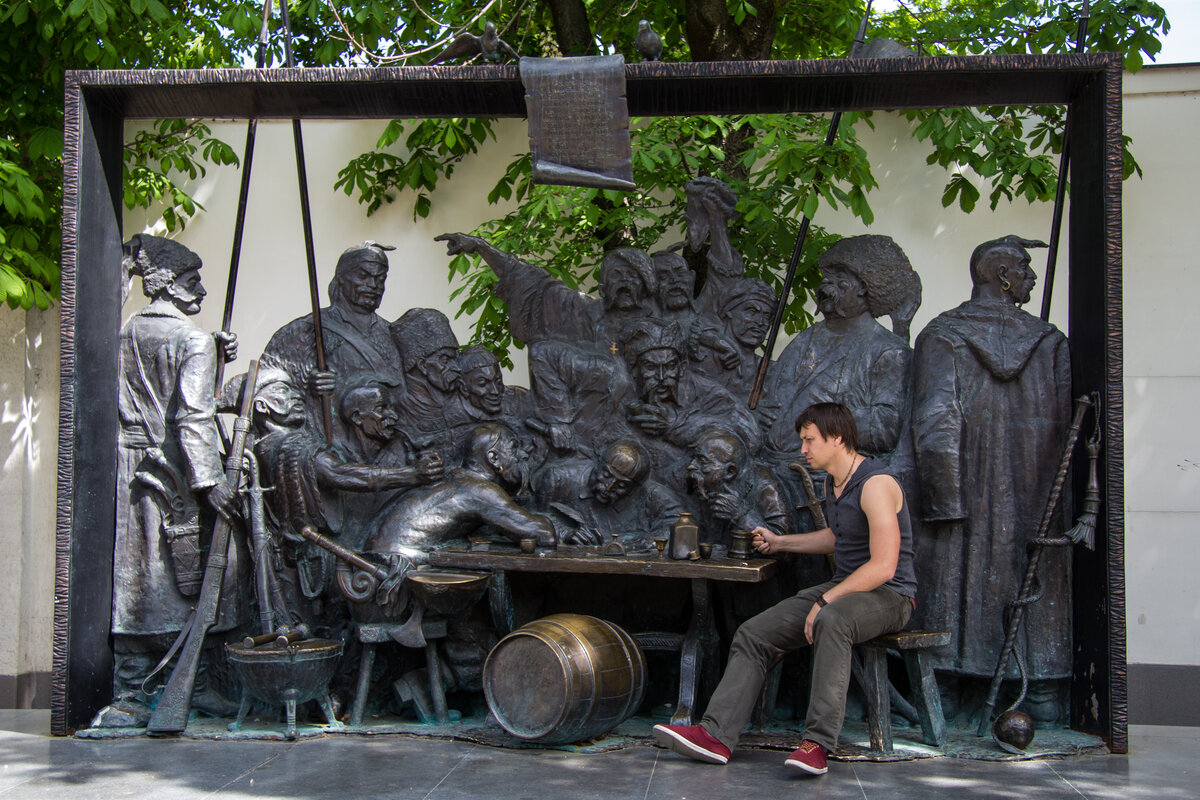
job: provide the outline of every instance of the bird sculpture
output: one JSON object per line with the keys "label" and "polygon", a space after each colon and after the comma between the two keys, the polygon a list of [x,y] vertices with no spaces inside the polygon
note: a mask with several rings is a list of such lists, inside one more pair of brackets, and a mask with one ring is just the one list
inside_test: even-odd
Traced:
{"label": "bird sculpture", "polygon": [[478,36],[467,32],[459,34],[447,48],[428,63],[432,65],[464,58],[469,61],[480,55],[485,62],[497,63],[503,54],[515,59],[519,58],[515,50],[500,37],[494,23],[488,20],[485,24],[483,34]]}
{"label": "bird sculpture", "polygon": [[638,32],[635,37],[635,46],[643,61],[659,61],[663,50],[663,44],[661,38],[651,27],[649,21],[643,19],[638,22]]}

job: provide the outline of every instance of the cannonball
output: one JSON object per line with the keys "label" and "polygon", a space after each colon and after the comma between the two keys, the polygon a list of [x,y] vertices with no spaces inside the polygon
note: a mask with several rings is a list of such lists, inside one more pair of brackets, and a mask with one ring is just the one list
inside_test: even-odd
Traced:
{"label": "cannonball", "polygon": [[1029,715],[1015,710],[1009,710],[999,716],[993,726],[993,738],[1000,747],[1007,752],[1014,754],[1020,754],[1024,752],[1034,738],[1034,723]]}

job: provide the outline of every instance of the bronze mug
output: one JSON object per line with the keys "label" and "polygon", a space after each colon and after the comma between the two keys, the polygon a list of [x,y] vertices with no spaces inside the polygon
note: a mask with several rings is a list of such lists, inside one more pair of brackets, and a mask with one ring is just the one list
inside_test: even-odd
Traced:
{"label": "bronze mug", "polygon": [[749,532],[740,530],[731,532],[731,541],[728,552],[729,557],[735,559],[747,559],[751,557],[751,544],[754,536]]}

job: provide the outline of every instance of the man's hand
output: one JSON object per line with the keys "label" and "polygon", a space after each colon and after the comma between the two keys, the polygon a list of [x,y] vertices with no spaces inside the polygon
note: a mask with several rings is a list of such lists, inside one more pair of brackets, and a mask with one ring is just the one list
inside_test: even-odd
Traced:
{"label": "man's hand", "polygon": [[550,423],[547,427],[547,433],[551,446],[557,450],[562,451],[572,451],[578,449],[578,444],[571,426],[564,423]]}
{"label": "man's hand", "polygon": [[776,402],[764,401],[759,404],[754,413],[761,427],[765,429],[774,425],[782,409],[782,405]]}
{"label": "man's hand", "polygon": [[237,510],[236,506],[237,494],[224,478],[207,489],[206,500],[226,521],[231,521]]}
{"label": "man's hand", "polygon": [[546,530],[537,532],[537,546],[547,548],[556,549],[558,545],[558,536],[552,525],[547,521]]}
{"label": "man's hand", "polygon": [[723,368],[727,370],[732,370],[737,366],[740,359],[739,353],[736,348],[723,338],[718,338],[714,349],[717,359]]}
{"label": "man's hand", "polygon": [[437,451],[425,451],[417,458],[416,469],[418,478],[422,484],[431,484],[443,480],[445,473],[445,464]]}
{"label": "man's hand", "polygon": [[813,643],[813,629],[816,617],[821,610],[821,607],[815,601],[805,621],[804,630],[806,639],[810,645]]}
{"label": "man's hand", "polygon": [[323,371],[314,370],[309,373],[308,380],[308,390],[310,394],[317,396],[328,396],[332,395],[336,387],[336,380],[337,376],[336,372],[331,370]]}
{"label": "man's hand", "polygon": [[477,252],[486,242],[480,238],[461,233],[446,233],[433,237],[435,241],[447,242],[447,255],[470,254]]}
{"label": "man's hand", "polygon": [[741,499],[737,496],[729,492],[723,491],[719,491],[715,496],[710,506],[711,511],[716,518],[723,521],[731,521],[736,522],[735,517],[741,508]]}
{"label": "man's hand", "polygon": [[639,428],[646,434],[653,437],[661,437],[666,433],[673,421],[673,416],[666,407],[652,404],[634,403],[629,407],[628,420]]}
{"label": "man's hand", "polygon": [[767,555],[780,552],[780,548],[782,537],[774,533],[765,527],[760,526],[751,531],[754,536],[752,542],[752,546],[760,553]]}
{"label": "man's hand", "polygon": [[236,360],[238,348],[237,334],[224,331],[218,331],[213,333],[213,337],[216,343],[225,363],[230,363]]}
{"label": "man's hand", "polygon": [[602,543],[603,538],[599,531],[590,526],[584,525],[580,525],[566,537],[566,543],[580,545],[598,545]]}

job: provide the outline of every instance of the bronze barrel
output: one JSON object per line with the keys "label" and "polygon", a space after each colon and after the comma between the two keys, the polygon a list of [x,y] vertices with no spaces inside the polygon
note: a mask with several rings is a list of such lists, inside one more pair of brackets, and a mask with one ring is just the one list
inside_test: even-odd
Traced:
{"label": "bronze barrel", "polygon": [[635,640],[621,628],[609,622],[589,616],[563,613],[551,615],[527,624],[506,636],[492,649],[484,665],[483,682],[488,707],[504,729],[520,739],[547,744],[565,744],[602,735],[630,717],[639,708],[646,689],[646,668],[644,656]]}

